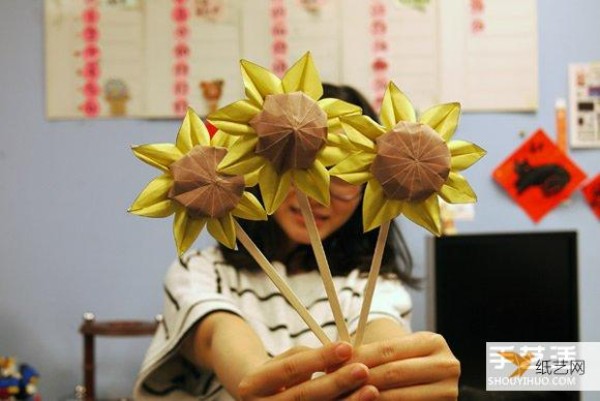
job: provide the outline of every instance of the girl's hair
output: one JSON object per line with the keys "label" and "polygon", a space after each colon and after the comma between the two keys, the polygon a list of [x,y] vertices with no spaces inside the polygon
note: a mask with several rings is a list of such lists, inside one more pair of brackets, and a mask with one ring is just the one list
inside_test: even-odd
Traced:
{"label": "girl's hair", "polygon": [[366,115],[372,118],[373,120],[378,121],[378,117],[371,104],[360,92],[351,86],[343,85],[336,85],[325,83],[323,85],[323,98],[336,98],[358,106],[362,108],[362,114]]}
{"label": "girl's hair", "polygon": [[[322,242],[333,276],[344,276],[357,267],[362,273],[368,273],[378,234],[378,229],[363,234],[362,213],[362,198],[355,211],[346,223]],[[318,268],[312,249],[310,245],[300,245],[287,255],[283,253],[288,237],[272,217],[265,221],[239,220],[242,226],[268,260],[281,262],[289,268],[297,268],[314,270]],[[405,241],[397,225],[392,221],[384,251],[380,274],[396,276],[406,285],[416,288],[421,280],[412,277],[413,262]],[[377,121],[377,116],[370,104],[358,91],[351,87],[323,84],[325,97],[334,97],[359,106],[363,109],[363,113]],[[252,271],[258,271],[261,269],[243,246],[239,246],[237,252],[218,244],[226,262],[237,268]],[[260,198],[259,190],[255,187],[250,191]]]}

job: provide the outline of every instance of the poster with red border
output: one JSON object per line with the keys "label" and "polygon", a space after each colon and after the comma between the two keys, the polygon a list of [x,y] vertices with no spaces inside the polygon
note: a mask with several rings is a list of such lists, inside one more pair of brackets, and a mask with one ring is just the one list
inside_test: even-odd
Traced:
{"label": "poster with red border", "polygon": [[536,224],[548,213],[571,195],[585,178],[586,174],[564,153],[557,146],[546,134],[543,130],[539,129],[532,135],[512,154],[496,168],[492,175],[495,181],[505,189],[509,195],[529,216]]}

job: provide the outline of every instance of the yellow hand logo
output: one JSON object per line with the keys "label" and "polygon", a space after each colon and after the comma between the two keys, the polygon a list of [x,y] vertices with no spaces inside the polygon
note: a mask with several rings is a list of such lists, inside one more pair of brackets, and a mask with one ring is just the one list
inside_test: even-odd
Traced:
{"label": "yellow hand logo", "polygon": [[516,376],[521,377],[528,369],[531,364],[531,361],[535,354],[528,352],[523,356],[518,354],[514,352],[498,352],[500,355],[518,367],[510,376],[511,378]]}

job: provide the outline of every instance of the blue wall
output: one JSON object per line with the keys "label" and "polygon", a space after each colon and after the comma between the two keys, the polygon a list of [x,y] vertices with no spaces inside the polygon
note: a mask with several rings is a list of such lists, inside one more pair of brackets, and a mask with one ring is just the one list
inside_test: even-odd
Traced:
{"label": "blue wall", "polygon": [[[173,256],[170,219],[150,220],[127,215],[125,211],[144,183],[155,175],[155,171],[136,160],[129,151],[130,144],[173,141],[179,123],[160,121],[107,121],[47,122],[44,117],[43,7],[41,0],[0,0],[0,355],[14,355],[38,368],[43,374],[41,386],[45,399],[54,400],[67,396],[81,380],[81,339],[77,330],[83,312],[91,310],[100,318],[152,318],[161,308],[161,280]],[[553,108],[555,97],[567,97],[567,63],[600,60],[600,2],[596,0],[539,0],[540,58],[540,108],[537,114],[466,114],[457,136],[477,143],[489,151],[488,156],[466,174],[479,195],[476,221],[459,225],[460,232],[535,231],[571,229],[579,231],[581,340],[600,341],[600,306],[597,295],[600,284],[600,224],[577,193],[569,204],[560,207],[536,226],[490,179],[491,171],[523,140],[517,135],[520,130],[530,132],[541,126],[553,132]],[[144,340],[102,340],[98,345],[100,352],[98,368],[103,374],[98,386],[114,395],[128,392],[148,342]],[[420,273],[425,275],[425,231],[410,224],[402,223]],[[590,176],[600,172],[600,150],[572,151],[573,158]],[[418,330],[426,327],[424,294],[416,293],[413,327]],[[598,393],[589,393],[584,401],[600,400]],[[197,244],[201,247],[212,242],[205,236]]]}

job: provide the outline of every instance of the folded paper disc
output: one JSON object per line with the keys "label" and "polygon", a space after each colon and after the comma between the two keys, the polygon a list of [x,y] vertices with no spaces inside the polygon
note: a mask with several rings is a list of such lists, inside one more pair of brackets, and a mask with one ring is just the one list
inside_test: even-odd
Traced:
{"label": "folded paper disc", "polygon": [[440,190],[448,177],[451,165],[451,157],[450,152],[446,144],[437,132],[427,125],[423,124],[401,121],[393,129],[377,138],[377,154],[370,170],[382,186],[385,194],[388,198],[413,202],[425,200],[434,193]]}
{"label": "folded paper disc", "polygon": [[219,162],[223,159],[227,152],[225,148],[217,148],[198,145],[192,149],[189,153],[177,161],[171,164],[170,169],[174,182],[169,193],[169,198],[179,203],[186,208],[190,217],[197,218],[219,218],[223,217],[237,206],[242,197],[245,185],[243,176],[233,176],[217,173],[216,168]]}
{"label": "folded paper disc", "polygon": [[263,110],[252,119],[249,124],[253,127],[258,136],[258,142],[255,153],[265,158],[271,162],[279,174],[291,169],[307,169],[312,165],[319,151],[326,142],[327,132],[327,115],[316,102],[300,91],[287,94],[268,95],[263,105]]}

